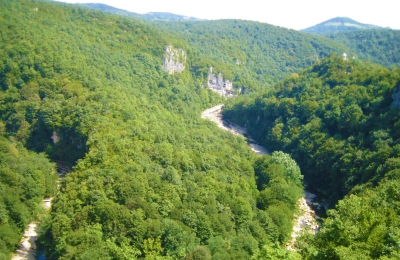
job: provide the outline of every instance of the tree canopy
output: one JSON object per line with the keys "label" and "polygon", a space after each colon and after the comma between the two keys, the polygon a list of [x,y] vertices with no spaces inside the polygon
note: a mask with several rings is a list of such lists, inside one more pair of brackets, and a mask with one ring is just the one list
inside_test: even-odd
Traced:
{"label": "tree canopy", "polygon": [[392,94],[400,85],[400,72],[397,68],[391,71],[380,66],[355,60],[345,60],[341,57],[333,55],[299,74],[295,74],[276,86],[275,90],[259,95],[254,98],[245,97],[230,101],[223,115],[235,122],[246,126],[253,137],[273,150],[283,150],[295,159],[309,184],[329,197],[331,208],[337,203],[335,210],[328,211],[328,217],[318,235],[314,238],[305,239],[301,253],[307,259],[376,259],[397,258],[400,248],[393,241],[399,220],[398,197],[392,193],[392,187],[399,185],[397,175],[399,167],[398,138],[399,108],[392,106]]}

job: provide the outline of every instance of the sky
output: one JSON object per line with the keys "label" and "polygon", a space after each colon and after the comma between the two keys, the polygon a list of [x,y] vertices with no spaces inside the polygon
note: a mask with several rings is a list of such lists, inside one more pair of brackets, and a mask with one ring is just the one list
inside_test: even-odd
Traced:
{"label": "sky", "polygon": [[288,0],[62,0],[62,2],[75,3],[101,3],[129,11],[138,13],[157,12],[167,12],[199,18],[211,20],[220,19],[235,19],[252,20],[298,30],[306,28],[335,17],[348,17],[362,23],[371,24],[394,29],[400,29],[400,0]]}

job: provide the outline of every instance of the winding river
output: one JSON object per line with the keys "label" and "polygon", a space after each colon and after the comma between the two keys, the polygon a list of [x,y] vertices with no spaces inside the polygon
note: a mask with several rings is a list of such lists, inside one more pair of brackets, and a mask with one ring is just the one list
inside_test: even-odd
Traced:
{"label": "winding river", "polygon": [[[321,205],[317,201],[317,196],[311,192],[305,190],[303,193],[304,195],[298,202],[300,210],[298,215],[296,215],[293,225],[292,240],[285,247],[290,250],[295,250],[295,245],[297,236],[304,230],[308,228],[312,234],[316,234],[319,228],[319,224],[317,220],[319,218],[313,208],[321,208]],[[222,118],[222,112],[223,104],[219,104],[202,112],[201,116],[203,119],[207,119],[217,124],[218,127],[225,130],[230,132],[235,135],[242,136],[246,138],[248,144],[255,153],[261,155],[270,154],[267,148],[257,144],[247,133],[245,128],[230,122]]]}
{"label": "winding river", "polygon": [[[316,234],[319,228],[319,224],[317,220],[319,218],[312,207],[321,208],[316,195],[308,191],[304,191],[304,196],[298,201],[300,209],[299,214],[295,218],[293,225],[292,240],[285,247],[290,250],[295,250],[294,247],[296,242],[296,238],[304,229],[309,228],[311,233]],[[220,128],[230,132],[235,135],[245,137],[248,143],[248,144],[255,153],[261,155],[270,154],[266,148],[256,143],[247,133],[245,128],[227,121],[222,118],[222,113],[223,104],[219,104],[202,112],[201,117],[212,121]],[[32,260],[37,259],[35,242],[38,236],[37,232],[38,224],[37,222],[31,222],[28,226],[20,243],[21,245],[14,255],[12,260]],[[58,168],[59,182],[71,169],[60,162],[58,164]],[[50,210],[52,198],[43,200],[43,207],[48,211]]]}

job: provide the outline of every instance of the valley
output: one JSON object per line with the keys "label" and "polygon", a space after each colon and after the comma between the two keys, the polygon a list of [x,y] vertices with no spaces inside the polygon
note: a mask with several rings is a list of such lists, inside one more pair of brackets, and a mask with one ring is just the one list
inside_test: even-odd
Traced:
{"label": "valley", "polygon": [[[196,20],[166,13],[153,13],[141,16],[103,5],[86,6],[33,0],[0,1],[0,259],[10,259],[23,246],[18,257],[27,258],[35,245],[45,259],[145,259],[223,260],[228,259],[326,260],[400,259],[400,195],[400,116],[397,99],[400,87],[400,71],[396,66],[399,47],[398,30],[382,29],[354,30],[319,36],[258,22],[238,20]],[[337,21],[327,24],[329,28],[337,25]]]}
{"label": "valley", "polygon": [[[16,251],[11,259],[14,260],[27,260],[42,259],[46,259],[43,252],[37,250],[36,242],[38,238],[38,235],[40,223],[41,222],[36,221],[29,223],[28,228],[24,232],[23,237],[19,244],[20,244],[20,248]],[[57,171],[58,177],[57,184],[59,189],[60,183],[67,173],[72,171],[71,167],[67,166],[64,162],[57,162]],[[43,199],[42,204],[43,209],[47,212],[43,213],[48,215],[51,210],[53,197]],[[39,220],[44,216],[38,216]]]}
{"label": "valley", "polygon": [[[307,229],[314,235],[318,232],[320,216],[314,211],[312,207],[320,208],[324,206],[316,202],[318,200],[314,194],[306,190],[303,193],[303,197],[298,200],[299,210],[294,220],[293,231],[291,235],[292,239],[285,247],[290,250],[295,250],[295,245],[297,236]],[[254,153],[261,155],[270,154],[266,148],[256,143],[247,133],[245,128],[225,120],[222,117],[223,104],[219,104],[202,112],[201,118],[210,120],[218,125],[218,127],[235,135],[244,137]]]}

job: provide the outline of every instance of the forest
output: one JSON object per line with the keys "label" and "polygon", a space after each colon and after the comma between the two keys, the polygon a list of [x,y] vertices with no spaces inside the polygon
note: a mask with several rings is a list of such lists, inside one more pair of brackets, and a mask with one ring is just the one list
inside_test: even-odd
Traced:
{"label": "forest", "polygon": [[[0,0],[0,203],[0,259],[11,259],[28,224],[33,221],[40,222],[37,246],[50,259],[386,259],[399,257],[400,223],[398,165],[399,149],[397,129],[400,121],[398,108],[392,106],[392,96],[400,80],[400,70],[357,60],[343,61],[342,52],[352,53],[353,49],[333,40],[261,23],[235,20],[168,22],[148,21],[104,13],[73,5],[37,0]],[[291,239],[295,214],[299,213],[298,203],[304,189],[303,180],[328,196],[331,209],[316,237],[306,233],[297,241],[297,250],[288,250],[284,247]],[[225,102],[224,117],[248,128],[252,136],[274,152],[270,155],[259,156],[252,152],[244,139],[219,129],[215,124],[200,117],[201,111]],[[249,94],[226,100],[205,87],[210,67],[232,81],[235,87],[245,88]],[[187,56],[183,73],[169,73],[162,68],[167,45],[182,49]],[[65,164],[71,171],[58,183],[57,168]],[[42,208],[42,199],[54,196],[50,213]]]}
{"label": "forest", "polygon": [[301,168],[306,182],[329,197],[329,204],[337,206],[328,212],[328,216],[318,234],[314,237],[306,236],[300,245],[302,256],[306,259],[383,259],[399,257],[399,195],[398,197],[400,159],[399,148],[399,108],[393,105],[392,95],[400,85],[400,69],[389,70],[381,66],[356,60],[347,60],[335,55],[331,56],[299,74],[294,74],[283,82],[277,85],[275,89],[253,98],[246,97],[230,101],[223,114],[230,120],[246,126],[253,137],[273,150],[281,150],[291,155]]}
{"label": "forest", "polygon": [[380,64],[386,67],[400,66],[400,48],[399,44],[400,40],[400,31],[387,29],[383,30],[362,30],[333,34],[325,36],[331,39],[342,43],[349,47],[354,53],[357,53],[359,59],[372,61],[372,62]]}
{"label": "forest", "polygon": [[[262,23],[238,20],[218,20],[216,21],[201,21],[189,22],[183,21],[175,22],[161,21],[152,23],[159,27],[184,39],[208,58],[202,62],[208,62],[219,71],[233,80],[234,84],[254,92],[269,88],[292,73],[312,65],[318,60],[327,56],[331,53],[352,53],[349,48],[338,42],[322,37],[316,36]],[[219,64],[211,64],[217,60]]]}

